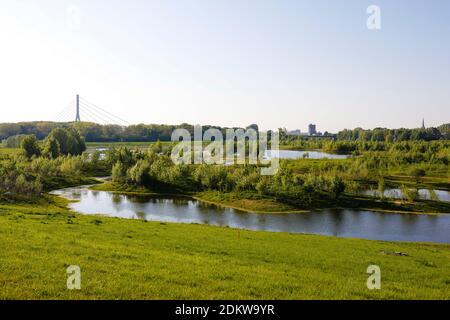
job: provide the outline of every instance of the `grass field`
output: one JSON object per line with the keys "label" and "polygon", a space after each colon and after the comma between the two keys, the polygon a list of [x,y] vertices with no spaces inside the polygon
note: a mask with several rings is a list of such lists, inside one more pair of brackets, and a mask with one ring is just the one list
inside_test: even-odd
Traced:
{"label": "grass field", "polygon": [[[433,299],[450,299],[450,245],[387,242],[282,233],[256,232],[198,225],[171,224],[76,214],[65,209],[66,200],[52,198],[51,204],[40,203],[30,204],[0,203],[0,299],[221,299]],[[81,290],[70,291],[66,287],[68,265],[78,265],[81,269]],[[381,267],[381,290],[368,290],[366,268],[374,264]]]}

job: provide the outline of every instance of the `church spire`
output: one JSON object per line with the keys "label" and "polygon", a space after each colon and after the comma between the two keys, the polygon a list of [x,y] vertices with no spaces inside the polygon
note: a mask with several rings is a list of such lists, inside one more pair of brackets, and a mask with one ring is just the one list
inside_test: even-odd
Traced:
{"label": "church spire", "polygon": [[425,129],[424,117],[422,120],[422,129]]}

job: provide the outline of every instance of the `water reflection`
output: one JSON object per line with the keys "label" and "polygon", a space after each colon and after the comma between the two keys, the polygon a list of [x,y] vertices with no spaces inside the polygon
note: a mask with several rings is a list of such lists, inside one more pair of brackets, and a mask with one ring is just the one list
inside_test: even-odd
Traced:
{"label": "water reflection", "polygon": [[286,150],[266,150],[264,156],[266,158],[271,158],[273,157],[283,159],[303,159],[301,158],[308,159],[344,159],[349,157],[348,155],[327,153],[320,151],[316,151],[310,150],[312,151]]}
{"label": "water reflection", "polygon": [[53,193],[79,201],[69,205],[76,211],[87,214],[103,214],[116,217],[168,222],[196,223],[254,230],[299,233],[307,233],[336,236],[384,240],[419,241],[450,243],[450,215],[440,215],[436,216],[380,213],[374,212],[344,209],[340,210],[329,210],[300,214],[263,214],[247,213],[202,202],[186,197],[162,197],[135,195],[123,195],[100,191],[91,191],[84,187],[63,189]]}
{"label": "water reflection", "polygon": [[[316,150],[266,150],[263,156],[267,159],[274,157],[282,159],[299,159],[303,158],[310,159],[325,159],[323,158],[332,159],[344,159],[349,157],[348,155],[338,154],[329,153]],[[98,148],[94,149],[88,149],[87,152],[91,154],[95,151],[100,151],[100,159],[103,160],[106,158],[106,152],[110,148]]]}
{"label": "water reflection", "polygon": [[[383,193],[385,198],[403,199],[403,194],[401,190],[397,188],[393,188],[391,189],[386,189]],[[441,201],[450,202],[450,192],[443,190],[431,190],[435,193],[436,200]],[[419,198],[425,200],[429,200],[433,198],[432,193],[431,195],[430,190],[426,189],[419,189],[418,192]],[[379,197],[381,193],[377,190],[366,190],[360,193],[369,196]]]}

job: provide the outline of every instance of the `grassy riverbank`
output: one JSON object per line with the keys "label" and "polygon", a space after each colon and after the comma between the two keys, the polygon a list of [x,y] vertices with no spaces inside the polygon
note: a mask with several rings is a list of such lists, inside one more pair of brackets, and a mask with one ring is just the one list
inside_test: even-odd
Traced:
{"label": "grassy riverbank", "polygon": [[413,202],[408,202],[396,200],[379,200],[373,197],[361,196],[350,194],[344,194],[339,198],[330,200],[326,195],[321,199],[316,201],[309,206],[302,207],[276,198],[265,196],[250,192],[230,192],[206,191],[194,193],[184,193],[180,190],[171,188],[167,186],[158,186],[153,188],[133,186],[109,182],[96,185],[90,189],[101,191],[108,191],[120,193],[139,194],[183,194],[191,196],[199,200],[244,211],[260,213],[301,213],[313,210],[318,210],[326,208],[346,208],[375,211],[384,212],[409,213],[427,214],[446,213],[450,213],[450,203],[437,201],[423,200],[417,200]]}
{"label": "grassy riverbank", "polygon": [[403,202],[396,200],[385,200],[381,201],[371,197],[360,196],[349,194],[345,194],[331,202],[326,196],[321,200],[317,200],[309,206],[302,207],[297,206],[272,198],[260,196],[254,193],[224,193],[213,191],[207,191],[195,194],[195,198],[203,201],[247,211],[255,212],[288,213],[293,212],[299,213],[324,209],[335,209],[344,208],[383,212],[400,213],[432,214],[443,213],[450,213],[450,204],[445,202],[422,200],[417,200],[413,202]]}
{"label": "grassy riverbank", "polygon": [[[207,226],[149,222],[77,214],[66,209],[66,200],[53,197],[29,204],[0,203],[0,299],[237,299],[450,299],[450,245],[386,242],[281,233],[257,232]],[[77,265],[81,267],[82,290],[66,290],[66,268],[70,265]],[[382,290],[368,290],[366,268],[373,264],[379,265],[382,273]]]}

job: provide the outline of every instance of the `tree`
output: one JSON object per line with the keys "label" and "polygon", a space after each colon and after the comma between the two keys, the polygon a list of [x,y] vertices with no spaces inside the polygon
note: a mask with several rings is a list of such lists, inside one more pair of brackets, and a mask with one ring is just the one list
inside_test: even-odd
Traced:
{"label": "tree", "polygon": [[330,186],[330,190],[334,198],[338,198],[345,190],[345,183],[341,177],[339,176],[335,176],[331,179]]}
{"label": "tree", "polygon": [[2,141],[2,146],[5,148],[20,148],[22,140],[28,136],[29,135],[25,135],[22,134],[18,135],[11,136],[6,139]]}
{"label": "tree", "polygon": [[127,176],[125,167],[123,166],[121,162],[118,161],[117,163],[113,165],[112,170],[112,180],[113,182],[122,183],[126,182],[126,180]]}
{"label": "tree", "polygon": [[80,155],[86,150],[86,146],[84,140],[80,135],[76,129],[72,128],[66,128],[68,129],[60,128],[55,128],[49,134],[48,138],[53,138],[59,143],[60,147],[60,153],[64,155]]}
{"label": "tree", "polygon": [[51,137],[47,137],[44,142],[43,147],[42,153],[45,157],[55,159],[59,157],[60,153],[60,147],[59,143],[55,138]]}
{"label": "tree", "polygon": [[159,139],[158,139],[156,143],[151,146],[151,149],[157,154],[161,153],[162,151],[162,145]]}
{"label": "tree", "polygon": [[91,158],[91,162],[94,164],[98,164],[98,163],[101,159],[101,152],[98,150],[96,150],[92,153]]}
{"label": "tree", "polygon": [[[129,176],[132,181],[139,185],[146,185],[149,183],[150,179],[150,164],[145,160],[139,160],[129,171]],[[116,175],[123,169],[117,168],[116,168],[117,172],[116,171]]]}
{"label": "tree", "polygon": [[23,139],[21,143],[21,147],[24,151],[26,156],[29,158],[33,156],[39,156],[41,152],[39,146],[36,136],[32,135],[29,135]]}
{"label": "tree", "polygon": [[81,172],[83,167],[83,163],[81,159],[81,157],[65,157],[62,162],[60,168],[61,172],[66,175],[69,176],[76,176],[80,175]]}
{"label": "tree", "polygon": [[418,198],[418,190],[416,189],[410,189],[404,185],[403,184],[400,188],[401,190],[403,200],[404,199],[410,202],[412,202]]}

